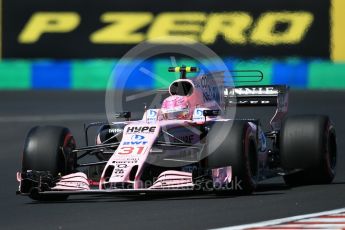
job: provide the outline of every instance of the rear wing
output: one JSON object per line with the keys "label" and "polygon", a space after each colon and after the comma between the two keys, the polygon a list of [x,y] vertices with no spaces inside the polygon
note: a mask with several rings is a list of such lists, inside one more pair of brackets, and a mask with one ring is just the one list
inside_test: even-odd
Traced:
{"label": "rear wing", "polygon": [[228,106],[234,105],[239,106],[277,106],[281,103],[281,99],[287,96],[288,87],[284,85],[264,85],[260,86],[249,86],[227,87],[224,90],[224,96]]}
{"label": "rear wing", "polygon": [[224,90],[224,95],[225,103],[226,107],[236,106],[240,107],[263,106],[272,106],[276,107],[275,113],[270,122],[271,125],[274,130],[279,130],[281,126],[281,122],[288,110],[288,93],[289,87],[284,85],[257,85],[255,86],[249,86],[227,87]]}

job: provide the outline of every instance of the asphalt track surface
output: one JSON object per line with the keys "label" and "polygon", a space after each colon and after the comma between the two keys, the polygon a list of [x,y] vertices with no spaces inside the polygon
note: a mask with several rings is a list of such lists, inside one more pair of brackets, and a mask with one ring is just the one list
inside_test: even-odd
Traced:
{"label": "asphalt track surface", "polygon": [[221,197],[213,195],[197,196],[138,198],[96,197],[75,196],[64,202],[48,203],[40,203],[33,201],[26,197],[16,196],[17,183],[14,174],[20,169],[21,153],[25,135],[32,126],[43,124],[50,124],[63,125],[69,127],[79,143],[83,143],[82,126],[85,122],[104,118],[104,92],[0,92],[0,171],[1,184],[0,189],[0,229],[119,229],[149,228],[156,229],[202,229],[222,227],[255,222],[345,207],[345,158],[344,154],[345,144],[345,92],[309,91],[292,91],[290,99],[290,114],[329,114],[336,126],[338,139],[338,162],[337,175],[333,184],[327,185],[318,185],[289,188],[284,185],[281,178],[272,179],[260,185],[257,192],[249,196],[235,196]]}

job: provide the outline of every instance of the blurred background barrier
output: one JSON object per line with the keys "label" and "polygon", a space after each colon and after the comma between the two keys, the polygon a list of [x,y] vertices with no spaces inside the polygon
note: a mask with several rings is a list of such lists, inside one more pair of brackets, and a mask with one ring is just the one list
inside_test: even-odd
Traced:
{"label": "blurred background barrier", "polygon": [[[117,88],[109,81],[113,68],[117,63],[118,59],[109,59],[107,60],[84,60],[62,61],[53,61],[39,60],[35,61],[21,60],[8,60],[0,62],[0,90],[44,89],[63,89],[86,90],[103,90],[107,88]],[[317,60],[309,61],[294,59],[281,61],[273,60],[247,60],[223,59],[229,69],[259,69],[264,73],[265,79],[259,84],[286,84],[294,88],[307,89],[345,89],[345,63],[334,63],[329,61]],[[176,74],[167,72],[167,68],[170,64],[170,61],[165,59],[157,59],[144,62],[140,65],[131,73],[130,77],[124,84],[127,89],[141,89],[166,88],[172,80],[178,77]],[[182,59],[178,61],[178,64],[199,65],[193,60]],[[140,70],[142,68],[157,75],[159,79],[150,77]],[[133,60],[126,63],[129,65],[136,60]]]}
{"label": "blurred background barrier", "polygon": [[[174,45],[189,38],[206,45],[221,56],[229,69],[258,69],[263,71],[265,76],[264,84],[287,84],[294,88],[313,89],[341,89],[345,88],[345,0],[231,0],[207,1],[189,0],[179,4],[174,1],[163,1],[151,2],[143,0],[128,0],[124,1],[94,0],[1,0],[1,7],[0,84],[0,90],[23,89],[63,89],[102,90],[108,87],[117,88],[108,83],[110,76],[122,77],[111,72],[119,59],[131,48],[143,41],[165,37],[159,40],[160,44]],[[167,72],[167,67],[171,65],[170,54],[143,61],[142,67],[158,75],[160,79],[149,78],[138,69],[131,74],[131,82],[125,82],[126,87],[136,89],[164,88],[173,76]],[[178,64],[199,64],[192,60],[177,56]]]}

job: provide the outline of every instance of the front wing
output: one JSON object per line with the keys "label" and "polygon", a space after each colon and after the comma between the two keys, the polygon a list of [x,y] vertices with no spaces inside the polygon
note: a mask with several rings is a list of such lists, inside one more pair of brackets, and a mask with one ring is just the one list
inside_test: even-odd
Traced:
{"label": "front wing", "polygon": [[191,173],[176,171],[166,171],[161,174],[152,186],[145,188],[136,189],[130,188],[117,188],[97,189],[91,187],[92,181],[87,179],[86,175],[80,172],[57,178],[53,178],[48,172],[34,171],[29,171],[17,174],[17,179],[19,183],[19,189],[16,194],[23,195],[34,196],[41,195],[46,197],[60,195],[105,195],[116,196],[149,195],[187,195],[189,194],[211,192],[217,189],[225,189],[227,185],[231,183],[232,171],[231,166],[209,170],[202,173]]}

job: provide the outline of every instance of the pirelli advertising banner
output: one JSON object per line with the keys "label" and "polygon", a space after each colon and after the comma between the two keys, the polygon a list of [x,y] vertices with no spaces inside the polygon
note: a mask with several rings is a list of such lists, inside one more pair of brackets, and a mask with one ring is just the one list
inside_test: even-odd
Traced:
{"label": "pirelli advertising banner", "polygon": [[260,57],[292,57],[323,58],[328,59],[332,57],[332,21],[331,0],[205,0],[170,1],[166,0],[154,1],[140,0],[2,0],[2,58],[108,58],[121,57],[132,47],[143,41],[161,38],[160,43],[172,44],[191,39],[206,45],[219,55],[247,58]]}

